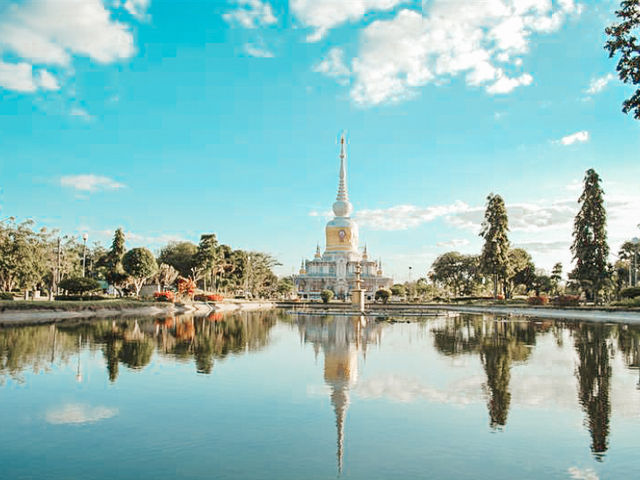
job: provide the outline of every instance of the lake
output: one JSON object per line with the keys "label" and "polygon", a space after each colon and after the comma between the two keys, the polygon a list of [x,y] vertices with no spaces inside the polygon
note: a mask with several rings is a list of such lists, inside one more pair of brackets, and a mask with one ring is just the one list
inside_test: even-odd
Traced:
{"label": "lake", "polygon": [[275,310],[226,316],[108,319],[0,329],[0,477],[4,479],[279,479],[556,479],[589,480],[636,477],[640,469],[640,327],[572,321],[524,320],[488,315],[460,315],[407,323],[399,316],[396,323],[358,317],[295,315]]}

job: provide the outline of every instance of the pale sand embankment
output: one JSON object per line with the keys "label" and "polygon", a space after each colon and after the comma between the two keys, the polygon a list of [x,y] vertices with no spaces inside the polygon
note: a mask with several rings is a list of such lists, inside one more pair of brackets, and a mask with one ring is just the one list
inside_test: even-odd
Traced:
{"label": "pale sand embankment", "polygon": [[565,308],[561,309],[547,308],[523,307],[495,306],[454,306],[434,306],[434,309],[466,313],[489,313],[498,315],[521,316],[527,317],[546,318],[570,320],[582,320],[598,322],[629,323],[640,323],[640,311],[630,310],[608,310],[604,309],[600,310],[591,308],[587,309],[582,309],[578,308],[574,309]]}
{"label": "pale sand embankment", "polygon": [[136,308],[97,308],[75,311],[64,310],[64,305],[58,310],[5,310],[0,313],[0,326],[23,324],[35,324],[48,323],[72,319],[86,319],[112,317],[172,315],[186,313],[191,313],[197,315],[204,315],[214,312],[229,312],[252,311],[275,308],[275,303],[264,301],[226,301],[218,304],[196,303],[189,305],[177,305],[160,303]]}

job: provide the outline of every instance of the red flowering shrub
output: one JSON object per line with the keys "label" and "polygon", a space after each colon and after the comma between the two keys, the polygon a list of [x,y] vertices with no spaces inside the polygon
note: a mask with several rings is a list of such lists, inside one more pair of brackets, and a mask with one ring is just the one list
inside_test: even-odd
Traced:
{"label": "red flowering shrub", "polygon": [[504,295],[499,294],[498,296],[497,294],[496,298],[495,296],[496,300],[503,300],[505,299]]}
{"label": "red flowering shrub", "polygon": [[527,303],[530,305],[545,305],[549,303],[549,301],[548,297],[544,296],[532,296],[527,299]]}
{"label": "red flowering shrub", "polygon": [[207,295],[207,300],[211,302],[221,302],[225,299],[224,298],[222,295],[216,294],[210,294],[212,295]]}
{"label": "red flowering shrub", "polygon": [[556,297],[552,300],[552,304],[556,306],[579,306],[580,297],[575,295],[563,295]]}
{"label": "red flowering shrub", "polygon": [[154,295],[155,300],[161,302],[174,302],[174,293],[171,291],[165,291],[161,292],[155,292]]}
{"label": "red flowering shrub", "polygon": [[177,281],[178,293],[181,296],[186,295],[193,299],[196,288],[195,282],[193,280],[182,277],[179,277]]}

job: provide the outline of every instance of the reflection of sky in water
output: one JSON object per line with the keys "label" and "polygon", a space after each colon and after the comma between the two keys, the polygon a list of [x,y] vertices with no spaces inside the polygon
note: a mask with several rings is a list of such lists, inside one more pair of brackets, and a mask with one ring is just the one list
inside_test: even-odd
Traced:
{"label": "reflection of sky in water", "polygon": [[622,478],[640,467],[634,450],[640,419],[640,393],[636,366],[638,329],[571,324],[495,322],[489,317],[468,316],[419,324],[364,323],[358,318],[287,317],[274,313],[206,320],[189,318],[47,326],[0,330],[1,421],[0,462],[9,478],[76,478],[81,471],[83,478],[334,478],[341,467],[343,478],[571,478],[575,479]]}

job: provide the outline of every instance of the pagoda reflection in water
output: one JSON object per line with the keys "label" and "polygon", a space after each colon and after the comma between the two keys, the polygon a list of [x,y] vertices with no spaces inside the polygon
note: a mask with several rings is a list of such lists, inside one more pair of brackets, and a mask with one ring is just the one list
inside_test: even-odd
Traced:
{"label": "pagoda reflection in water", "polygon": [[337,434],[337,463],[338,471],[342,473],[344,450],[344,435],[346,415],[350,402],[349,392],[356,385],[358,378],[358,356],[360,352],[365,358],[368,344],[380,344],[382,327],[372,321],[367,321],[364,316],[341,317],[337,316],[300,316],[297,320],[301,341],[313,344],[316,355],[322,350],[324,357],[324,378],[326,385],[331,388],[331,401],[335,413]]}

